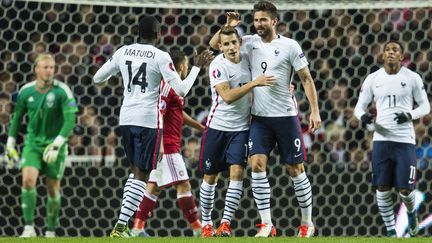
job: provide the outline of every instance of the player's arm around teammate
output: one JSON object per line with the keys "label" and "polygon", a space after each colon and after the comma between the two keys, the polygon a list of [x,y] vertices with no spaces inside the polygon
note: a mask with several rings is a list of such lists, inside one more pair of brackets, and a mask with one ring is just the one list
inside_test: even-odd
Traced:
{"label": "player's arm around teammate", "polygon": [[[319,115],[315,88],[307,66],[308,62],[298,42],[280,35],[276,33],[276,26],[278,22],[277,9],[270,1],[261,1],[254,5],[253,13],[256,35],[247,35],[242,37],[242,47],[247,53],[251,63],[252,78],[262,74],[275,75],[278,79],[273,87],[253,90],[253,100],[251,112],[252,118],[249,140],[250,163],[252,168],[252,185],[254,198],[259,210],[261,220],[260,229],[255,237],[266,237],[276,235],[276,231],[272,223],[270,199],[271,191],[266,172],[267,164],[270,153],[277,143],[281,156],[281,161],[286,167],[293,182],[296,195],[301,208],[302,218],[298,237],[311,237],[314,233],[314,226],[312,220],[312,197],[311,186],[305,172],[303,163],[306,157],[300,126],[297,116],[297,109],[294,97],[289,91],[289,85],[291,84],[294,71],[298,74],[305,88],[312,112],[309,118],[310,127],[313,132],[320,127],[321,120]],[[229,13],[227,21],[228,25],[238,25],[239,14]]]}
{"label": "player's arm around teammate", "polygon": [[211,214],[213,207],[214,195],[218,177],[218,173],[228,169],[230,176],[230,181],[226,195],[226,201],[223,218],[216,233],[220,236],[232,236],[230,224],[233,215],[238,206],[242,194],[243,186],[244,168],[246,164],[247,141],[249,126],[249,98],[247,94],[254,88],[261,88],[258,86],[270,86],[274,84],[275,77],[262,75],[251,81],[249,63],[245,55],[240,54],[240,46],[241,40],[236,30],[226,25],[220,32],[219,46],[223,53],[211,63],[209,72],[212,92],[212,106],[202,144],[200,159],[200,169],[205,174],[200,189],[200,197],[203,229],[202,230],[202,237],[212,237],[214,232]]}
{"label": "player's arm around teammate", "polygon": [[40,54],[35,61],[35,68],[36,80],[22,87],[19,93],[15,113],[10,126],[7,144],[8,157],[17,159],[12,152],[16,151],[15,142],[21,123],[24,114],[28,114],[28,120],[25,144],[20,165],[22,172],[22,207],[25,227],[21,237],[32,237],[37,235],[33,225],[36,204],[36,183],[40,172],[46,174],[46,184],[48,193],[47,206],[47,222],[48,226],[45,236],[54,238],[59,216],[61,202],[60,191],[60,182],[64,172],[67,149],[66,142],[75,124],[77,105],[70,89],[63,83],[54,79],[55,69],[55,60],[50,54]]}

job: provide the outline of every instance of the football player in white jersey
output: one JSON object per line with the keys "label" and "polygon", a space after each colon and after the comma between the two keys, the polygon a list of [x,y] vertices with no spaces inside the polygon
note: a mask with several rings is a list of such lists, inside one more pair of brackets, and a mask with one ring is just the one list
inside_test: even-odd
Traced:
{"label": "football player in white jersey", "polygon": [[194,65],[185,80],[181,80],[168,53],[160,50],[155,47],[160,38],[160,24],[154,16],[143,16],[139,22],[139,32],[140,42],[130,45],[126,45],[118,49],[114,54],[95,74],[93,80],[97,84],[107,80],[112,75],[121,72],[124,86],[124,97],[120,112],[119,120],[123,143],[127,159],[131,166],[134,176],[129,178],[125,185],[123,199],[119,219],[110,236],[115,237],[130,237],[127,225],[129,219],[135,212],[143,198],[147,179],[150,172],[156,165],[156,160],[162,158],[163,149],[160,145],[161,141],[162,121],[158,107],[160,94],[160,86],[162,78],[169,84],[178,95],[183,96],[190,90],[199,72],[200,67],[212,60],[211,52],[205,51],[194,57]]}
{"label": "football player in white jersey", "polygon": [[[414,206],[415,196],[416,166],[415,135],[412,120],[420,118],[430,112],[430,106],[421,77],[416,73],[400,65],[403,58],[403,47],[398,41],[390,41],[384,45],[383,59],[385,63],[383,67],[367,76],[362,86],[357,104],[355,108],[355,116],[365,124],[373,123],[374,116],[366,110],[373,98],[376,105],[377,113],[374,123],[375,131],[373,137],[372,162],[372,180],[376,190],[378,208],[386,227],[388,236],[396,238],[395,221],[391,191],[394,186],[399,192],[401,198],[407,209],[409,225],[408,233],[412,236],[416,236],[418,229],[418,220]],[[419,105],[414,109],[414,101]]]}
{"label": "football player in white jersey", "polygon": [[214,233],[213,224],[211,216],[213,205],[218,173],[229,169],[230,175],[230,181],[226,195],[224,214],[217,232],[217,236],[232,236],[230,222],[239,204],[243,189],[243,176],[247,158],[247,142],[249,134],[249,119],[250,109],[248,92],[254,89],[258,89],[273,85],[275,78],[271,76],[260,75],[251,81],[251,74],[248,59],[240,50],[241,40],[236,30],[231,27],[223,27],[220,32],[219,47],[223,53],[217,56],[210,65],[209,72],[212,96],[212,105],[207,123],[206,129],[203,135],[200,157],[200,170],[205,174],[200,189],[200,200],[202,223],[203,227],[201,233],[202,237],[212,237]]}
{"label": "football player in white jersey", "polygon": [[[314,235],[315,228],[311,218],[312,214],[312,193],[310,183],[306,175],[303,163],[306,159],[306,153],[300,128],[300,123],[297,117],[298,113],[294,96],[288,89],[295,72],[299,75],[311,108],[311,113],[309,119],[309,129],[313,132],[319,128],[321,123],[315,86],[309,70],[305,55],[297,41],[277,34],[275,28],[277,24],[277,9],[271,2],[261,1],[253,6],[254,24],[257,34],[252,36],[251,35],[243,36],[242,48],[247,52],[251,63],[252,79],[263,74],[276,76],[276,83],[272,86],[253,90],[252,120],[249,139],[249,153],[252,170],[252,186],[254,198],[258,208],[261,219],[260,229],[256,237],[276,236],[276,231],[272,223],[270,209],[270,186],[266,173],[266,168],[269,155],[277,142],[280,153],[282,163],[287,165],[287,170],[293,182],[296,196],[300,206],[302,216],[298,237],[310,237]],[[238,24],[240,16],[236,13],[228,13],[227,23],[232,26]],[[217,39],[213,38],[210,43],[211,47],[217,49],[214,43]]]}

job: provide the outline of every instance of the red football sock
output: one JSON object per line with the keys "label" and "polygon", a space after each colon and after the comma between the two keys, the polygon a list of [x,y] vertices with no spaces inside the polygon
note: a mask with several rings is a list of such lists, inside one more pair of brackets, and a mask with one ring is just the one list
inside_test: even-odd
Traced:
{"label": "red football sock", "polygon": [[195,225],[197,225],[196,222],[198,219],[198,212],[193,196],[188,196],[186,197],[181,197],[177,199],[177,202],[179,207],[182,211],[184,216],[191,225],[192,227]]}
{"label": "red football sock", "polygon": [[157,201],[150,198],[149,197],[147,193],[145,193],[144,197],[141,203],[140,204],[139,209],[136,214],[136,218],[134,224],[134,228],[143,229],[148,218],[152,217],[152,212],[156,206],[157,202]]}

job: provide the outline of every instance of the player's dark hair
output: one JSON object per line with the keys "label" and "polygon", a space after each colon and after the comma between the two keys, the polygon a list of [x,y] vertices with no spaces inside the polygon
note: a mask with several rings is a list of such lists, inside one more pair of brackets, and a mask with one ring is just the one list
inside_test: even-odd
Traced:
{"label": "player's dark hair", "polygon": [[220,31],[219,36],[222,35],[228,35],[235,34],[237,36],[238,40],[242,40],[241,39],[238,33],[237,29],[233,28],[235,27],[227,26],[223,26]]}
{"label": "player's dark hair", "polygon": [[186,54],[182,51],[178,49],[173,49],[171,50],[170,50],[169,54],[173,62],[176,69],[177,69],[181,68],[179,67],[183,62],[185,60]]}
{"label": "player's dark hair", "polygon": [[270,15],[272,20],[273,19],[277,18],[277,10],[276,6],[272,3],[267,1],[261,1],[255,4],[253,9],[253,13],[260,11],[268,12]]}
{"label": "player's dark hair", "polygon": [[146,15],[142,17],[141,17],[139,21],[139,35],[142,39],[147,40],[153,40],[157,38],[159,33],[160,33],[161,27],[160,23],[154,16],[150,16]]}
{"label": "player's dark hair", "polygon": [[384,46],[384,50],[386,49],[387,45],[391,43],[395,43],[395,44],[399,45],[399,46],[401,50],[401,54],[405,53],[404,52],[404,48],[401,42],[400,42],[396,40],[391,40],[387,42],[386,42]]}

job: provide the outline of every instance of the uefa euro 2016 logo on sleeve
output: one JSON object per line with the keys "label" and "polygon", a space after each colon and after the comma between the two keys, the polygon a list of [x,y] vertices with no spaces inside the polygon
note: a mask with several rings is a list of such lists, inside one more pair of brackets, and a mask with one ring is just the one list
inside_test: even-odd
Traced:
{"label": "uefa euro 2016 logo on sleeve", "polygon": [[54,94],[50,92],[50,93],[47,94],[46,101],[46,105],[48,108],[52,108],[54,104],[55,96]]}
{"label": "uefa euro 2016 logo on sleeve", "polygon": [[219,69],[215,69],[214,71],[213,69],[212,76],[216,79],[220,79],[221,75],[221,73]]}

